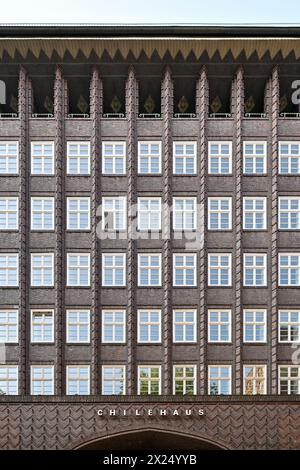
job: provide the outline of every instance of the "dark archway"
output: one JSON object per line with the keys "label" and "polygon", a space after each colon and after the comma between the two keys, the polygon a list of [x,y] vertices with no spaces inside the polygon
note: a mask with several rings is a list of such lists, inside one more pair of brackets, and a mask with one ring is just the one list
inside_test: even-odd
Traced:
{"label": "dark archway", "polygon": [[177,450],[225,450],[226,447],[209,439],[200,438],[186,434],[169,431],[150,429],[145,430],[138,430],[120,433],[109,436],[96,439],[77,446],[76,449],[81,450],[156,450],[154,451],[168,450],[172,451]]}

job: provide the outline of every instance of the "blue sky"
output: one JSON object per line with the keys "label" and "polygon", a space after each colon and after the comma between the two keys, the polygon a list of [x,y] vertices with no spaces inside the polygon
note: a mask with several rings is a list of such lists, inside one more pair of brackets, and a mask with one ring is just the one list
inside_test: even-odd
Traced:
{"label": "blue sky", "polygon": [[0,13],[0,23],[15,22],[27,23],[38,22],[49,23],[53,22],[82,23],[92,22],[99,23],[194,23],[236,23],[240,22],[247,23],[300,23],[300,7],[299,0],[185,0],[57,0],[10,0],[1,2]]}

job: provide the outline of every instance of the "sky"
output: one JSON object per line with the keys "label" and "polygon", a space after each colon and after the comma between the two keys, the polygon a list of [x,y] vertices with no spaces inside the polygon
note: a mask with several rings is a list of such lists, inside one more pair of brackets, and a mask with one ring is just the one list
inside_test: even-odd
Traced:
{"label": "sky", "polygon": [[300,0],[174,0],[46,0],[13,0],[5,1],[0,2],[0,23],[7,23],[300,23]]}

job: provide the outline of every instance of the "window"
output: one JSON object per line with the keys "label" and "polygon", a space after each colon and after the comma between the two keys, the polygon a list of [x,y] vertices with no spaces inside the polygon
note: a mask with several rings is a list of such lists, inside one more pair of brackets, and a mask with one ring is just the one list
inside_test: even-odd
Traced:
{"label": "window", "polygon": [[138,343],[161,343],[161,310],[138,310]]}
{"label": "window", "polygon": [[197,170],[197,142],[173,142],[173,173],[176,175],[192,175],[196,174]]}
{"label": "window", "polygon": [[35,253],[31,255],[31,286],[36,287],[52,287],[54,284],[54,254],[39,254]]}
{"label": "window", "polygon": [[208,310],[208,342],[215,343],[222,343],[231,342],[231,310]]}
{"label": "window", "polygon": [[126,160],[126,142],[102,142],[102,173],[106,175],[122,175],[126,174],[125,160]]}
{"label": "window", "polygon": [[243,367],[244,381],[244,395],[260,395],[266,393],[266,365],[246,365]]}
{"label": "window", "polygon": [[208,197],[208,230],[231,230],[232,226],[232,207],[231,209],[232,203],[232,197],[221,198],[213,197]]}
{"label": "window", "polygon": [[90,343],[90,310],[67,310],[66,315],[66,329],[67,343]]}
{"label": "window", "polygon": [[126,230],[126,197],[103,197],[102,200],[102,229],[107,231],[110,230]]}
{"label": "window", "polygon": [[161,230],[161,198],[150,198],[138,197],[138,230]]}
{"label": "window", "polygon": [[232,170],[232,142],[208,142],[208,173],[213,175],[226,174],[231,174]]}
{"label": "window", "polygon": [[18,343],[18,310],[0,310],[0,343]]}
{"label": "window", "polygon": [[117,254],[112,254],[102,254],[102,285],[108,287],[122,287],[126,285],[125,279],[126,271],[126,255],[121,253]]}
{"label": "window", "polygon": [[90,175],[90,142],[67,142],[67,174],[72,175]]}
{"label": "window", "polygon": [[18,366],[16,366],[0,365],[0,395],[18,395]]}
{"label": "window", "polygon": [[279,313],[279,342],[293,342],[297,343],[300,342],[300,311],[290,310],[292,311],[282,310]]}
{"label": "window", "polygon": [[161,366],[138,366],[138,394],[143,395],[161,395]]}
{"label": "window", "polygon": [[285,175],[296,175],[300,174],[300,143],[295,141],[296,142],[279,142],[279,173]]}
{"label": "window", "polygon": [[243,333],[244,339],[243,339],[245,343],[257,343],[266,342],[266,310],[251,310],[246,309],[243,313]]}
{"label": "window", "polygon": [[300,392],[300,366],[279,366],[279,394],[286,395],[298,395]]}
{"label": "window", "polygon": [[196,198],[173,198],[173,230],[196,230],[196,226],[197,222],[196,217]]}
{"label": "window", "polygon": [[223,365],[221,366],[208,366],[208,393],[211,395],[231,395],[231,366],[227,365]]}
{"label": "window", "polygon": [[102,366],[102,395],[125,395],[125,366]]}
{"label": "window", "polygon": [[227,254],[223,253],[221,254],[213,253],[208,254],[208,286],[231,286],[231,254]]}
{"label": "window", "polygon": [[267,258],[266,254],[254,254],[244,254],[244,286],[250,286],[248,287],[257,286],[267,286],[266,279],[266,262]]}
{"label": "window", "polygon": [[45,311],[45,310],[40,311],[32,310],[31,313],[31,343],[50,343],[54,341],[54,314],[53,310],[49,310]]}
{"label": "window", "polygon": [[67,366],[67,395],[90,395],[90,366],[86,365],[73,365],[71,366]]}
{"label": "window", "polygon": [[161,286],[161,254],[138,254],[138,285],[145,287],[157,286]]}
{"label": "window", "polygon": [[296,253],[290,254],[283,253],[285,254],[279,254],[279,286],[291,286],[291,287],[300,285],[300,254]]}
{"label": "window", "polygon": [[67,230],[90,230],[90,197],[83,197],[79,198],[71,197],[67,197]]}
{"label": "window", "polygon": [[196,318],[197,310],[173,310],[173,342],[177,343],[196,342]]}
{"label": "window", "polygon": [[267,147],[267,142],[259,142],[245,141],[243,144],[243,173],[247,175],[248,174],[254,174],[259,175],[266,174]]}
{"label": "window", "polygon": [[138,173],[143,174],[157,174],[161,173],[161,142],[138,142]]}
{"label": "window", "polygon": [[37,198],[33,197],[31,199],[31,230],[54,230],[54,197]]}
{"label": "window", "polygon": [[6,254],[0,253],[0,287],[18,287],[18,254],[10,253],[12,254]]}
{"label": "window", "polygon": [[278,201],[279,205],[278,218],[279,229],[286,230],[300,230],[300,197],[279,197]]}
{"label": "window", "polygon": [[31,175],[54,175],[54,142],[31,142]]}
{"label": "window", "polygon": [[125,343],[125,328],[126,314],[125,310],[102,310],[102,343]]}
{"label": "window", "polygon": [[18,230],[18,197],[0,197],[0,230]]}
{"label": "window", "polygon": [[68,253],[67,256],[67,286],[71,286],[86,287],[90,286],[90,254],[86,253]]}
{"label": "window", "polygon": [[54,395],[54,366],[48,366],[36,365],[31,367],[31,395]]}
{"label": "window", "polygon": [[243,230],[266,230],[266,197],[243,197]]}
{"label": "window", "polygon": [[196,254],[173,254],[173,286],[178,287],[182,286],[187,287],[195,287],[197,283],[196,278]]}
{"label": "window", "polygon": [[18,174],[18,142],[0,142],[0,174]]}
{"label": "window", "polygon": [[173,395],[196,395],[196,365],[175,365],[173,368]]}

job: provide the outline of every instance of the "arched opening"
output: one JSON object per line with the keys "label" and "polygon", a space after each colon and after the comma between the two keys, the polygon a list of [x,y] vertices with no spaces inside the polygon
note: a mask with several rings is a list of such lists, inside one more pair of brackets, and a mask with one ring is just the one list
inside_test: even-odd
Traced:
{"label": "arched opening", "polygon": [[156,450],[154,451],[168,450],[172,451],[177,450],[225,450],[226,447],[209,439],[199,438],[188,434],[152,429],[148,429],[144,430],[138,430],[120,433],[92,440],[76,447],[77,450],[107,450],[111,451],[118,450]]}

